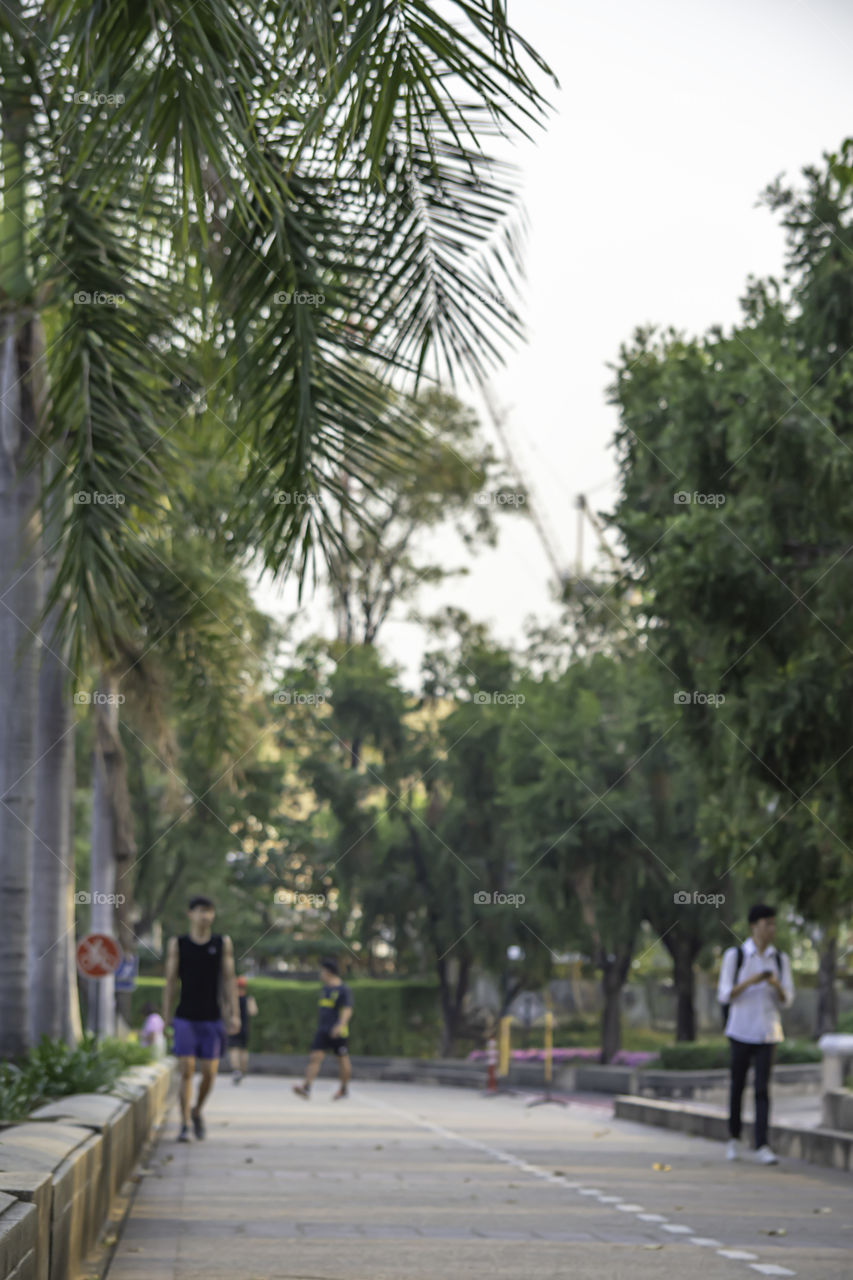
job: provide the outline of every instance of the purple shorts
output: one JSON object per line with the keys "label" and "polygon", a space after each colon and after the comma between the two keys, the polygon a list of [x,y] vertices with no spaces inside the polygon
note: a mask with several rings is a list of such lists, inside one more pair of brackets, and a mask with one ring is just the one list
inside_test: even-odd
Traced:
{"label": "purple shorts", "polygon": [[222,1054],[226,1032],[224,1023],[221,1019],[213,1021],[198,1021],[175,1017],[173,1021],[174,1037],[172,1052],[176,1056],[182,1057],[187,1056],[208,1060],[219,1059]]}

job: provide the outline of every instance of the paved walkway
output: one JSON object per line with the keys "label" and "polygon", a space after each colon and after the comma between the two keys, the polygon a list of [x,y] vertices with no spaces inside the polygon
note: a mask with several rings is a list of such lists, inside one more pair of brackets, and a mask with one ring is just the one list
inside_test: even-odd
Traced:
{"label": "paved walkway", "polygon": [[236,1088],[223,1076],[208,1107],[208,1136],[203,1143],[177,1144],[175,1116],[152,1157],[107,1280],[526,1280],[679,1280],[692,1270],[704,1280],[793,1274],[807,1280],[849,1280],[853,1273],[853,1177],[790,1161],[770,1168],[724,1162],[722,1144],[612,1119],[609,1104],[527,1107],[522,1096],[483,1097],[474,1091],[358,1082],[349,1101],[332,1103],[333,1082],[321,1079],[309,1104],[292,1095],[289,1080],[252,1076]]}

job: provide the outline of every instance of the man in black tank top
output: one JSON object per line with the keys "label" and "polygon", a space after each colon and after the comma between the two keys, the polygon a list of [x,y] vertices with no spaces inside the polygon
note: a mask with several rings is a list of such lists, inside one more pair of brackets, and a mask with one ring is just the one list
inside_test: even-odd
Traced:
{"label": "man in black tank top", "polygon": [[[240,1015],[235,979],[233,947],[230,937],[211,933],[216,908],[210,899],[198,894],[189,901],[190,933],[168,940],[162,1019],[167,1024],[172,1021],[174,1032],[173,1051],[179,1060],[182,1126],[178,1141],[190,1141],[190,1120],[197,1138],[201,1139],[206,1135],[201,1109],[213,1086],[226,1034],[224,1015],[228,1017],[228,1032],[239,1031]],[[197,1058],[201,1069],[201,1078],[195,1106],[191,1108],[192,1081]],[[173,1020],[171,1014],[176,984],[180,983],[180,999]]]}

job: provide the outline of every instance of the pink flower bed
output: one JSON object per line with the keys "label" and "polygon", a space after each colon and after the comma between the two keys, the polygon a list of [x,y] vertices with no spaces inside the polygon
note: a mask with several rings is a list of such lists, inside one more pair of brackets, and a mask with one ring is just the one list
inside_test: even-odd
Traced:
{"label": "pink flower bed", "polygon": [[[554,1048],[552,1052],[554,1062],[582,1061],[600,1063],[601,1053],[600,1048],[569,1048]],[[609,1065],[617,1065],[631,1067],[642,1067],[658,1056],[655,1052],[619,1050],[614,1056]],[[511,1051],[511,1059],[515,1061],[544,1061],[545,1051],[541,1048],[534,1049],[518,1049]],[[486,1059],[486,1052],[482,1050],[475,1050],[468,1054],[467,1061],[481,1061]]]}

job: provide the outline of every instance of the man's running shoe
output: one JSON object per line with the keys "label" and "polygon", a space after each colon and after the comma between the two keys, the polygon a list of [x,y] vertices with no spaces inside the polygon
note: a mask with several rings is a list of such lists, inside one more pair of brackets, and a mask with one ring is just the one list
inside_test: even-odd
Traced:
{"label": "man's running shoe", "polygon": [[200,1112],[192,1111],[191,1116],[195,1137],[200,1140],[205,1138],[205,1126]]}
{"label": "man's running shoe", "polygon": [[179,1142],[191,1142],[189,1126],[184,1123],[179,1133],[177,1140]]}
{"label": "man's running shoe", "polygon": [[302,1085],[293,1085],[293,1092],[304,1099],[309,1100],[310,1098],[310,1091],[309,1087]]}
{"label": "man's running shoe", "polygon": [[345,1086],[341,1086],[333,1096],[333,1100],[337,1100],[342,1099],[348,1097],[348,1088]]}
{"label": "man's running shoe", "polygon": [[244,1075],[240,1070],[232,1072],[232,1083],[236,1085],[240,1084]]}

